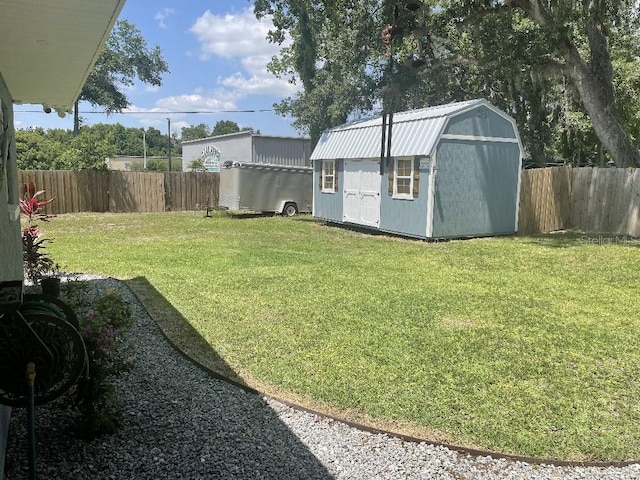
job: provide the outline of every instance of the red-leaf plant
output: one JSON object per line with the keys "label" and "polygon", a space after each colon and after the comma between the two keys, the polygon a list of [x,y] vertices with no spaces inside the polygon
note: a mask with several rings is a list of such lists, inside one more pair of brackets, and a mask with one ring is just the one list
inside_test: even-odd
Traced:
{"label": "red-leaf plant", "polygon": [[46,214],[41,210],[47,205],[55,199],[41,200],[37,198],[45,192],[42,190],[35,192],[35,186],[31,182],[25,189],[24,198],[20,200],[20,205],[21,211],[26,220],[26,225],[22,231],[23,259],[25,276],[35,284],[36,284],[50,272],[55,270],[54,262],[48,253],[44,252],[45,244],[52,241],[51,239],[42,237],[36,221],[48,222],[54,215]]}

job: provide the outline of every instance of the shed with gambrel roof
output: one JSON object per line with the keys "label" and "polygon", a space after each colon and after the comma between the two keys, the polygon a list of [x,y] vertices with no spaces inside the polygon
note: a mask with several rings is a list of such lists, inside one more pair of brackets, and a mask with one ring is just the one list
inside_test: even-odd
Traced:
{"label": "shed with gambrel roof", "polygon": [[[382,116],[346,124],[324,132],[310,157],[314,166],[313,216],[328,222],[353,225],[416,238],[431,239],[513,234],[517,231],[519,188],[523,151],[516,124],[514,119],[484,99],[479,99],[440,106],[402,112],[393,115],[390,141]],[[383,147],[383,129],[386,133]]]}

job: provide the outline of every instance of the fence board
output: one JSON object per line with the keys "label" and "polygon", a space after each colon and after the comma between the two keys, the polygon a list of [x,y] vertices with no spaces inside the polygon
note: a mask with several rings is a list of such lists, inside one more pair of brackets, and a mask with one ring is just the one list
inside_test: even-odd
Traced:
{"label": "fence board", "polygon": [[[522,234],[534,234],[563,229],[571,229],[587,232],[640,236],[640,169],[601,169],[589,167],[552,167],[554,168],[526,170],[521,173],[518,232]],[[53,214],[88,211],[97,212],[160,212],[166,210],[195,210],[203,207],[208,196],[211,206],[217,206],[219,199],[219,174],[204,172],[169,172],[163,173],[104,171],[19,171],[19,183],[23,185],[33,182],[37,190],[46,190],[45,197],[57,197],[44,211]]]}
{"label": "fence board", "polygon": [[168,172],[164,173],[146,172],[100,171],[93,170],[75,171],[59,171],[29,170],[19,172],[19,182],[23,185],[33,182],[37,190],[46,190],[45,197],[55,197],[54,201],[45,209],[46,213],[56,214],[82,212],[157,212],[167,210],[198,210],[205,201],[205,197],[209,196],[212,207],[218,205],[219,173],[181,172]]}
{"label": "fence board", "polygon": [[167,197],[171,201],[166,205],[172,210],[185,210],[187,211],[199,209],[205,202],[206,197],[210,198],[211,205],[218,206],[219,190],[219,173],[197,172],[173,172],[171,173],[165,173],[165,187],[167,191]]}
{"label": "fence board", "polygon": [[128,172],[110,171],[109,206],[109,211],[114,212],[160,212],[165,210],[163,173],[136,172]]}
{"label": "fence board", "polygon": [[554,168],[526,170],[521,173],[521,180],[518,233],[523,234],[534,234],[564,229],[568,227],[570,206],[570,167],[554,167]]}
{"label": "fence board", "polygon": [[626,213],[626,220],[624,231],[622,228],[620,232],[627,231],[629,235],[636,237],[640,237],[640,169],[635,169],[633,170],[629,170],[627,176],[625,184],[625,191],[627,194],[623,204],[627,206]]}
{"label": "fence board", "polygon": [[577,168],[572,171],[571,179],[572,193],[570,211],[571,211],[569,223],[571,225],[582,225],[587,211],[588,211],[588,187],[591,176],[591,169],[587,167],[588,168]]}
{"label": "fence board", "polygon": [[637,169],[601,169],[589,167],[573,168],[571,180],[572,192],[569,227],[575,230],[596,233],[605,233],[636,236],[640,236],[640,175]]}

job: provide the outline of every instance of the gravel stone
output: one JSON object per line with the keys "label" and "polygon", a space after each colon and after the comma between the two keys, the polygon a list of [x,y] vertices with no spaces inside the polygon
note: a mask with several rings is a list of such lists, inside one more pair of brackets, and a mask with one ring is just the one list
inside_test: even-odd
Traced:
{"label": "gravel stone", "polygon": [[[82,275],[73,278],[89,282],[97,293],[115,287],[131,304],[136,322],[127,335],[134,346],[135,368],[117,381],[117,395],[123,406],[123,421],[116,434],[100,437],[88,443],[75,437],[71,426],[78,418],[67,406],[69,399],[65,397],[36,408],[37,474],[40,479],[114,480],[211,479],[443,479],[517,479],[521,480],[594,479],[611,480],[640,479],[640,466],[636,464],[621,468],[565,467],[531,464],[510,460],[471,456],[426,443],[406,442],[392,436],[362,431],[334,420],[290,407],[272,399],[253,394],[213,378],[173,349],[127,286],[114,279]],[[26,450],[26,418],[24,409],[14,409],[10,429],[4,480],[21,480],[29,477]]]}

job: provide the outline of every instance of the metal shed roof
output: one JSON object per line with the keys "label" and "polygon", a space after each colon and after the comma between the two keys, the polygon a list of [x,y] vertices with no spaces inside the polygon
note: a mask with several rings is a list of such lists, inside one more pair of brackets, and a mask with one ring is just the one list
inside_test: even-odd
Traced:
{"label": "metal shed roof", "polygon": [[[463,113],[479,106],[485,106],[512,120],[505,114],[484,99],[478,99],[444,105],[396,113],[393,116],[391,156],[431,155],[449,119],[453,116]],[[325,131],[319,140],[311,156],[311,160],[329,159],[368,158],[375,158],[380,156],[382,127],[382,116],[374,118],[350,123]]]}
{"label": "metal shed roof", "polygon": [[186,144],[209,143],[214,140],[225,140],[231,138],[239,138],[245,136],[251,137],[279,139],[290,140],[309,140],[309,137],[303,136],[290,136],[268,135],[256,133],[250,130],[245,130],[237,132],[207,137],[205,138],[183,141],[182,145]]}

